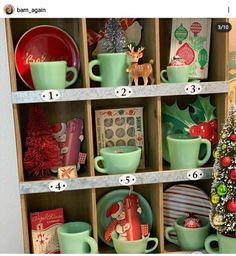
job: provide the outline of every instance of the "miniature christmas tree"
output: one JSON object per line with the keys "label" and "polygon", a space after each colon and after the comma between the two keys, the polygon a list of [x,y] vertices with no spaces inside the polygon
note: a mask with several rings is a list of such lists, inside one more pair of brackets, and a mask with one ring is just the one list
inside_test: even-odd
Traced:
{"label": "miniature christmas tree", "polygon": [[119,19],[113,18],[112,18],[108,20],[108,21],[105,28],[105,32],[104,39],[102,47],[102,52],[109,53],[115,53],[126,52],[127,48],[127,40],[124,32],[119,22]]}
{"label": "miniature christmas tree", "polygon": [[214,153],[215,161],[213,168],[214,180],[212,184],[211,193],[211,197],[212,209],[210,215],[210,220],[212,227],[219,231],[220,233],[227,234],[236,235],[236,110],[234,106],[231,106],[228,117],[221,132],[220,137],[216,150]]}
{"label": "miniature christmas tree", "polygon": [[61,162],[60,154],[60,150],[56,140],[52,137],[52,127],[48,123],[45,118],[45,116],[42,107],[39,105],[33,105],[30,110],[28,123],[27,126],[27,130],[26,147],[27,149],[24,155],[24,165],[26,172],[29,176],[45,176],[49,175],[50,168],[60,166]]}

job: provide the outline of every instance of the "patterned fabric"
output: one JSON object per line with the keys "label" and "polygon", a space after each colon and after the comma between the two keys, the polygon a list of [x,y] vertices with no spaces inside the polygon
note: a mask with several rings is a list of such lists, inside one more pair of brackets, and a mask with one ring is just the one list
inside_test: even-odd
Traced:
{"label": "patterned fabric", "polygon": [[85,164],[86,159],[87,157],[87,153],[79,152],[79,164]]}
{"label": "patterned fabric", "polygon": [[104,238],[106,241],[110,241],[111,239],[111,233],[116,230],[116,227],[119,223],[122,227],[123,226],[127,223],[126,220],[113,220],[109,225],[105,233]]}
{"label": "patterned fabric", "polygon": [[142,236],[146,237],[147,236],[149,235],[149,228],[148,224],[141,224],[141,230]]}

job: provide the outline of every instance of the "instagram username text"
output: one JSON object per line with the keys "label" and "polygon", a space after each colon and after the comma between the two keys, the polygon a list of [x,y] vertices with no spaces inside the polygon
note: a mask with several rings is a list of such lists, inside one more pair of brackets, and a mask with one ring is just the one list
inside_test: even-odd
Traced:
{"label": "instagram username text", "polygon": [[21,8],[17,7],[16,9],[17,13],[31,13],[29,14],[33,13],[37,14],[38,13],[45,13],[46,11],[46,9],[44,8]]}

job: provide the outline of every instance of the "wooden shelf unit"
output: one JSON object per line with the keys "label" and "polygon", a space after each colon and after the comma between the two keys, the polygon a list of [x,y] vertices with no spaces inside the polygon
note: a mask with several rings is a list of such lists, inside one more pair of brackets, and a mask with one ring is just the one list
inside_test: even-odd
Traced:
{"label": "wooden shelf unit", "polygon": [[[65,221],[82,220],[90,222],[93,227],[93,237],[99,241],[99,252],[109,252],[110,248],[103,245],[98,237],[97,216],[96,202],[109,191],[116,189],[119,185],[115,176],[102,176],[95,173],[93,160],[96,155],[95,144],[94,110],[98,108],[144,106],[145,155],[147,169],[135,173],[138,182],[134,187],[135,191],[143,195],[151,205],[153,212],[153,225],[151,234],[158,237],[159,241],[157,252],[167,252],[169,247],[165,245],[164,232],[163,201],[163,194],[167,180],[174,183],[187,180],[186,176],[187,170],[164,171],[167,167],[163,166],[162,149],[161,101],[172,100],[178,95],[183,100],[187,97],[182,85],[160,84],[160,72],[168,62],[168,39],[170,34],[171,24],[171,19],[138,19],[143,28],[141,45],[145,47],[143,61],[147,61],[151,58],[155,60],[154,67],[155,85],[143,87],[133,87],[134,92],[133,97],[126,99],[116,99],[113,88],[99,88],[99,84],[89,80],[88,72],[88,63],[92,58],[91,54],[92,49],[88,48],[86,31],[88,27],[98,29],[105,19],[60,19],[6,19],[6,23],[12,92],[12,99],[15,122],[16,141],[18,158],[18,166],[22,212],[22,222],[24,233],[25,253],[31,253],[30,247],[29,212],[50,209],[63,206],[65,214]],[[84,122],[85,139],[82,144],[82,150],[88,153],[87,163],[82,172],[82,178],[79,171],[79,178],[68,182],[69,186],[68,190],[60,193],[55,193],[47,191],[48,181],[27,181],[24,176],[23,159],[26,126],[29,104],[41,102],[41,91],[31,91],[21,80],[16,72],[14,58],[14,49],[22,34],[34,26],[47,24],[58,26],[69,33],[79,47],[81,66],[78,81],[70,89],[60,90],[61,98],[58,102],[48,103],[42,103],[51,123],[65,121],[76,116],[83,118]],[[209,79],[202,84],[203,88],[202,94],[214,94],[213,98],[216,105],[219,128],[224,123],[227,107],[227,93],[228,89],[227,78],[227,62],[228,42],[227,34],[217,32],[214,28],[214,23],[223,19],[213,19],[211,39],[211,44],[209,66]],[[210,179],[212,168],[201,168],[204,172],[204,179]],[[81,188],[83,180],[88,185]],[[152,174],[154,178],[150,183]]]}

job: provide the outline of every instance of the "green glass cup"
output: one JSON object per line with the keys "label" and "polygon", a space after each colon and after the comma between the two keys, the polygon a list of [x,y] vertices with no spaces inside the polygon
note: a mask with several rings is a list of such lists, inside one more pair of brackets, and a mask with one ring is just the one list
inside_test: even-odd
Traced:
{"label": "green glass cup", "polygon": [[[183,224],[185,217],[181,217],[180,216],[174,224],[174,225],[165,229],[165,238],[170,242],[175,244],[181,248],[183,250],[190,251],[203,249],[205,240],[209,233],[210,227],[209,221],[208,218],[199,217],[200,221],[201,219],[202,226],[198,228],[187,228],[183,226]],[[171,237],[169,233],[175,231],[177,235],[176,239]]]}
{"label": "green glass cup", "polygon": [[57,231],[59,242],[60,252],[63,253],[69,254],[80,253],[89,253],[93,254],[98,252],[98,248],[96,240],[91,237],[92,226],[88,223],[84,222],[68,222],[58,227]]}
{"label": "green glass cup", "polygon": [[[78,72],[76,68],[74,67],[67,67],[67,62],[65,61],[52,61],[48,62],[34,62],[30,63],[30,67],[32,79],[33,80],[34,88],[38,90],[59,89],[64,89],[69,86],[73,84],[76,80],[78,76]],[[73,73],[73,78],[69,81],[67,81],[67,75],[68,71]]]}
{"label": "green glass cup", "polygon": [[[217,234],[213,234],[207,237],[205,241],[205,250],[209,253],[215,254],[222,253],[231,254],[235,254],[236,252],[236,241],[235,237],[231,237],[225,236],[217,232]],[[218,248],[212,248],[211,246],[211,242],[215,242],[214,241],[218,243]]]}
{"label": "green glass cup", "polygon": [[[89,62],[89,73],[90,79],[96,81],[101,82],[101,86],[104,87],[109,87],[128,86],[129,74],[126,70],[128,66],[128,60],[126,52],[124,53],[102,53],[97,55],[97,59]],[[99,76],[94,74],[93,71],[93,67],[95,66],[98,65],[99,67],[100,74]]]}
{"label": "green glass cup", "polygon": [[[157,248],[158,244],[158,239],[153,237],[146,237],[138,240],[130,241],[125,240],[117,239],[117,233],[115,232],[113,232],[111,236],[112,236],[112,239],[114,247],[117,253],[126,254],[132,254],[136,253],[138,254],[145,253],[149,253],[153,251]],[[154,242],[154,245],[149,249],[147,249],[147,246],[150,241]]]}
{"label": "green glass cup", "polygon": [[[189,79],[189,66],[187,65],[183,65],[185,66],[167,66],[167,68],[166,70],[162,70],[160,75],[163,82],[168,83],[187,83]],[[164,76],[165,72],[167,75],[167,80]]]}
{"label": "green glass cup", "polygon": [[[172,134],[167,136],[167,143],[169,152],[171,168],[172,170],[180,169],[197,168],[205,164],[209,159],[211,155],[211,145],[210,141],[209,141],[198,136],[199,137],[192,137],[188,135],[180,134]],[[201,143],[206,145],[206,153],[203,159],[199,160],[199,155]]]}
{"label": "green glass cup", "polygon": [[[109,174],[116,174],[135,173],[138,167],[140,161],[141,155],[141,148],[140,148],[136,146],[114,146],[110,147],[107,147],[100,149],[100,156],[95,157],[94,161],[95,163],[95,169],[99,172]],[[104,168],[99,166],[97,162],[102,161]]]}

